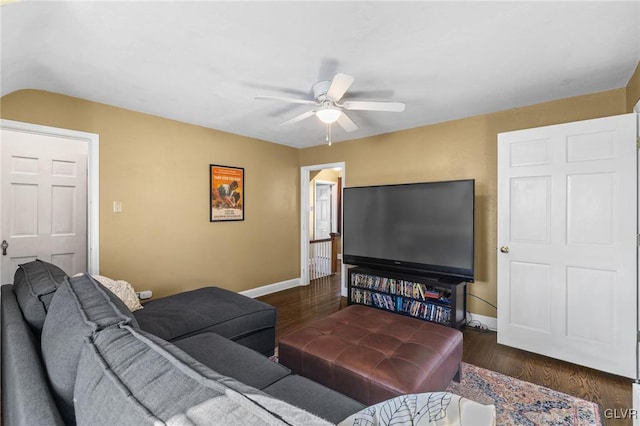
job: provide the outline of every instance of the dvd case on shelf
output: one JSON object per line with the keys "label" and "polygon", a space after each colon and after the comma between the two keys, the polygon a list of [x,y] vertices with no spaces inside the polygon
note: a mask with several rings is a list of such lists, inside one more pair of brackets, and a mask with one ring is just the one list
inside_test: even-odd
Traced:
{"label": "dvd case on shelf", "polygon": [[466,283],[442,283],[432,278],[409,277],[399,273],[361,268],[351,268],[349,272],[348,287],[348,304],[361,304],[453,327],[462,327],[466,322]]}

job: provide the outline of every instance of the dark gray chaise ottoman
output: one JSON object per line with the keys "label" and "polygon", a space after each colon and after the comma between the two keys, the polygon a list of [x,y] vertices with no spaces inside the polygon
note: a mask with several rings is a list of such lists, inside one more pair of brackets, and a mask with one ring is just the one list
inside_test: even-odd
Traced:
{"label": "dark gray chaise ottoman", "polygon": [[275,328],[277,317],[277,310],[272,306],[260,301],[217,287],[207,287],[145,302],[143,309],[134,312],[135,317],[142,329],[172,343],[205,332],[213,332],[269,356],[273,355],[275,344]]}

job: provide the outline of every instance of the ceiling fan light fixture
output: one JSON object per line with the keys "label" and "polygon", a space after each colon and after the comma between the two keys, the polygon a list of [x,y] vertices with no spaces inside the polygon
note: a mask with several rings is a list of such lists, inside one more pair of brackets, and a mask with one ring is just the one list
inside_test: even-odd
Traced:
{"label": "ceiling fan light fixture", "polygon": [[331,124],[337,121],[342,113],[341,109],[329,104],[325,104],[319,109],[315,113],[318,118],[324,123]]}
{"label": "ceiling fan light fixture", "polygon": [[257,96],[256,99],[272,99],[297,104],[305,104],[314,105],[316,109],[311,109],[281,123],[281,126],[294,124],[315,115],[321,122],[327,126],[327,142],[331,144],[330,129],[331,124],[336,123],[346,132],[353,132],[359,129],[349,116],[349,110],[396,112],[401,112],[405,110],[405,104],[401,102],[365,101],[349,100],[339,103],[354,81],[354,77],[341,73],[336,73],[331,81],[325,80],[317,82],[312,86],[314,100],[308,99],[301,99],[285,98],[277,96]]}

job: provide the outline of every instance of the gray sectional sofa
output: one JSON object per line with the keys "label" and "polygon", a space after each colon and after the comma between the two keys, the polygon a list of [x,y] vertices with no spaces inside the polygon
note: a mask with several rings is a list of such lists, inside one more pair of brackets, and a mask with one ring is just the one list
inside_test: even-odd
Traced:
{"label": "gray sectional sofa", "polygon": [[70,278],[58,268],[46,262],[34,261],[20,266],[12,283],[1,287],[2,415],[3,425],[135,425],[156,424],[223,425],[304,424],[335,424],[363,408],[362,404],[306,378],[292,374],[290,370],[266,357],[274,352],[276,311],[271,306],[224,289],[209,287],[151,301],[145,304],[143,309],[132,313],[123,302],[88,274]]}

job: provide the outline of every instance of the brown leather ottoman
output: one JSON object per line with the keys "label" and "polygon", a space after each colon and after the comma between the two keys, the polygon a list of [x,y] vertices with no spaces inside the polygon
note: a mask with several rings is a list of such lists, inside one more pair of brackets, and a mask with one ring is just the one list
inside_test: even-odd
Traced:
{"label": "brown leather ottoman", "polygon": [[299,374],[340,392],[367,405],[371,405],[402,394],[443,391],[453,379],[459,380],[459,367],[462,357],[462,333],[456,329],[360,305],[351,305],[346,308],[283,337],[279,342],[279,362]]}

